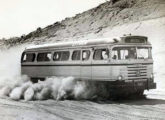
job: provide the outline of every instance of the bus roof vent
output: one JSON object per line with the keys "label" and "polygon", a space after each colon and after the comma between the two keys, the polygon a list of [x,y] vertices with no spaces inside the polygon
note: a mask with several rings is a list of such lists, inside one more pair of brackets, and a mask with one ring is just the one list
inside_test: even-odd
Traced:
{"label": "bus roof vent", "polygon": [[123,36],[125,37],[121,37],[122,42],[125,43],[140,43],[144,44],[148,42],[148,38],[144,36]]}

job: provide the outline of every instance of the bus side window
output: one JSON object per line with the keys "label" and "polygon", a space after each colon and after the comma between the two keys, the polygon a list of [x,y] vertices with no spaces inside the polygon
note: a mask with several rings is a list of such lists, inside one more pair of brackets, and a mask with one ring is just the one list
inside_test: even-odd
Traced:
{"label": "bus side window", "polygon": [[84,61],[89,59],[90,55],[90,51],[88,50],[83,50],[82,55],[82,60],[84,60]]}
{"label": "bus side window", "polygon": [[63,51],[61,57],[61,61],[67,61],[69,59],[70,53],[69,51]]}
{"label": "bus side window", "polygon": [[81,52],[80,50],[75,50],[74,52],[73,50],[72,56],[72,60],[80,60],[80,56]]}
{"label": "bus side window", "polygon": [[150,49],[146,47],[138,47],[137,50],[137,55],[138,59],[146,59],[151,58],[150,55],[149,51]]}
{"label": "bus side window", "polygon": [[23,53],[22,62],[34,62],[35,58],[35,53]]}
{"label": "bus side window", "polygon": [[118,58],[118,51],[117,50],[113,50],[112,53],[112,59],[117,60]]}
{"label": "bus side window", "polygon": [[61,52],[55,52],[53,56],[53,60],[56,61],[60,61],[61,57]]}
{"label": "bus side window", "polygon": [[112,54],[112,59],[117,60],[123,60],[132,59],[136,59],[137,58],[136,55],[136,51],[135,47],[115,47],[114,49],[113,47]]}
{"label": "bus side window", "polygon": [[108,59],[109,55],[109,51],[106,49],[96,49],[94,52],[94,54],[93,59],[96,60],[104,60]]}
{"label": "bus side window", "polygon": [[104,60],[108,59],[109,55],[109,53],[107,49],[103,49],[105,50],[102,50],[102,59]]}
{"label": "bus side window", "polygon": [[50,61],[51,59],[51,53],[47,52],[43,53],[38,53],[37,58],[38,63],[39,62]]}
{"label": "bus side window", "polygon": [[128,58],[133,56],[133,55],[129,53],[127,49],[122,49],[124,50],[120,50],[120,58],[121,60],[130,59]]}

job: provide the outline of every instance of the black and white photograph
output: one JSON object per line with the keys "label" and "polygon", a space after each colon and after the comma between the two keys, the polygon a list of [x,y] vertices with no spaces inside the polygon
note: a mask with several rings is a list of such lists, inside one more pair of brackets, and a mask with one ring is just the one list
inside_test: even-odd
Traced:
{"label": "black and white photograph", "polygon": [[0,120],[164,120],[165,118],[165,0],[0,0]]}

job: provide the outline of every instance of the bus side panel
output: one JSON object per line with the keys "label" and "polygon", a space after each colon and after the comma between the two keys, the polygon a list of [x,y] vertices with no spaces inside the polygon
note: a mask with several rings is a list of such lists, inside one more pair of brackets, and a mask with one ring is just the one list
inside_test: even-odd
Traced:
{"label": "bus side panel", "polygon": [[30,77],[36,77],[38,72],[40,72],[36,69],[38,69],[38,66],[22,66],[21,71],[23,75],[26,75]]}
{"label": "bus side panel", "polygon": [[87,65],[89,66],[81,66],[81,80],[91,80],[92,76],[91,69],[91,65]]}
{"label": "bus side panel", "polygon": [[25,74],[29,76],[29,77],[36,78],[44,78],[48,77],[55,76],[65,77],[72,76],[76,78],[80,78],[80,66],[25,66],[23,67],[22,68],[22,74]]}
{"label": "bus side panel", "polygon": [[68,73],[69,71],[69,75],[67,76],[72,76],[76,79],[80,79],[80,66],[69,66],[68,69],[69,67]]}
{"label": "bus side panel", "polygon": [[70,76],[70,67],[66,66],[53,66],[52,68],[51,66],[52,76],[56,76],[65,77]]}
{"label": "bus side panel", "polygon": [[109,66],[97,66],[93,65],[92,68],[92,80],[98,80],[109,81],[110,75],[109,70],[110,72]]}
{"label": "bus side panel", "polygon": [[104,60],[100,61],[93,61],[92,64],[92,80],[98,80],[109,81],[110,79],[110,66],[108,65],[105,65],[105,62],[107,64],[107,61],[102,61]]}
{"label": "bus side panel", "polygon": [[43,66],[23,66],[22,69],[22,74],[25,74],[29,76],[29,77],[36,78],[46,78],[46,76],[52,76],[53,72],[51,69],[51,67]]}

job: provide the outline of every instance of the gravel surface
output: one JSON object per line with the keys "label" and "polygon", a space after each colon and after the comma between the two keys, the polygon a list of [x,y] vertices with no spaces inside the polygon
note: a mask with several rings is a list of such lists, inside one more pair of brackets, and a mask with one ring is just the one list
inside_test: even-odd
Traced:
{"label": "gravel surface", "polygon": [[148,120],[146,119],[153,120],[164,120],[165,116],[165,100],[157,99],[151,99],[147,98],[141,99],[113,101],[74,101],[70,100],[58,101],[53,100],[39,101],[31,101],[27,102],[23,101],[14,101],[7,98],[1,98],[0,101],[0,120],[46,120],[44,119],[51,120],[56,120],[60,119],[65,120],[71,119],[78,120],[84,119],[91,120],[112,120],[116,119],[129,120],[135,119]]}

